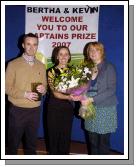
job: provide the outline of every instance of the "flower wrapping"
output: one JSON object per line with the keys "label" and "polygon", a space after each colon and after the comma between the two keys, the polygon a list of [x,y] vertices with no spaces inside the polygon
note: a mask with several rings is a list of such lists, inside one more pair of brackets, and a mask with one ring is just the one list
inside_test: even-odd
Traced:
{"label": "flower wrapping", "polygon": [[[58,91],[59,92],[67,94],[72,94],[76,96],[80,96],[81,95],[80,101],[84,100],[88,97],[85,94],[88,90],[91,78],[92,78],[92,73],[94,66],[94,64],[88,63],[84,63],[77,66],[73,66],[73,65],[58,75],[56,77],[54,81],[54,89]],[[91,103],[86,106],[82,104],[79,110],[79,116],[84,119],[93,118],[95,117],[95,108],[92,103]]]}
{"label": "flower wrapping", "polygon": [[[92,119],[96,117],[96,111],[94,105],[91,103],[87,105],[81,105],[79,109],[79,116],[84,119]],[[81,85],[80,86],[69,89],[66,91],[68,94],[72,94],[77,96],[82,95],[80,101],[85,100],[88,98],[85,94],[87,91],[89,87],[89,81],[87,84]]]}
{"label": "flower wrapping", "polygon": [[94,119],[96,116],[96,111],[94,105],[91,103],[87,105],[81,105],[81,107],[79,109],[79,116],[84,119]]}

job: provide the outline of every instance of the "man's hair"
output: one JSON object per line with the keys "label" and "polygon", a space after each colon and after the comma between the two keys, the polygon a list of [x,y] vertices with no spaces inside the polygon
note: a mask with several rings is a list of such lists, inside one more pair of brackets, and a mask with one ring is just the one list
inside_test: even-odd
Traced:
{"label": "man's hair", "polygon": [[27,33],[29,34],[25,34],[23,38],[23,41],[22,42],[24,43],[26,38],[28,37],[37,38],[38,41],[38,38],[35,34],[31,33]]}

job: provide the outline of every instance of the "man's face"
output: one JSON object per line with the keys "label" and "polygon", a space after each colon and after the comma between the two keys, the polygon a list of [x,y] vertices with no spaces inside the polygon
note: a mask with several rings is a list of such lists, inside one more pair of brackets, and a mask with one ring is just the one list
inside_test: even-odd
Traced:
{"label": "man's face", "polygon": [[34,56],[38,48],[38,42],[37,38],[33,37],[27,37],[22,45],[24,49],[24,52],[29,56]]}

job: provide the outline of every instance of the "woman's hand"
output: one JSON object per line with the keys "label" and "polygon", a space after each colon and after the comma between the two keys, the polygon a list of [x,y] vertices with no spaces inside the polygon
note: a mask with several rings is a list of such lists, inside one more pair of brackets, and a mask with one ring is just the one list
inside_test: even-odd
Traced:
{"label": "woman's hand", "polygon": [[72,94],[70,95],[69,95],[71,100],[76,101],[80,101],[80,96],[77,96]]}
{"label": "woman's hand", "polygon": [[93,102],[94,102],[93,98],[89,98],[91,97],[81,100],[81,104],[86,106],[92,103]]}

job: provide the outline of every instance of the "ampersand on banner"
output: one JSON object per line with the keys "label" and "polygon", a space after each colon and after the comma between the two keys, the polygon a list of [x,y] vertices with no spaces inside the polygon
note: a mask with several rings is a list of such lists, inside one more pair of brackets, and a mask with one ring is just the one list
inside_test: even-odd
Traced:
{"label": "ampersand on banner", "polygon": [[65,14],[69,13],[69,9],[67,8],[65,8],[64,11]]}

